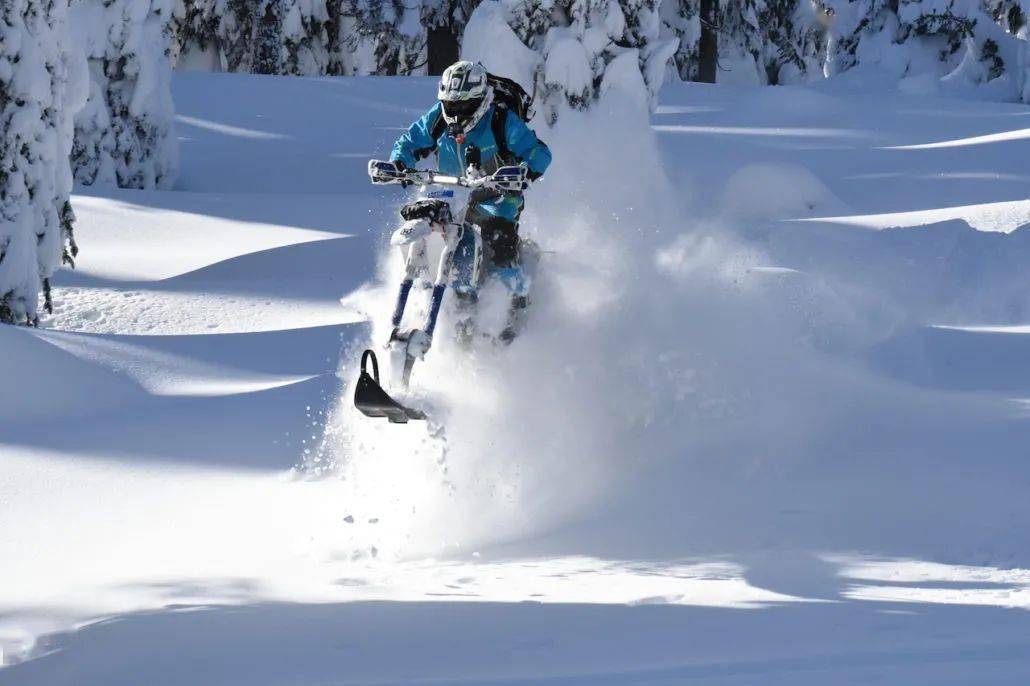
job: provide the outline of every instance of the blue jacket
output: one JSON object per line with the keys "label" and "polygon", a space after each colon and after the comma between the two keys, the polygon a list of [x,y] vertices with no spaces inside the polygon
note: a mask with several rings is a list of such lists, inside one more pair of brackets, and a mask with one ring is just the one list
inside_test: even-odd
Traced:
{"label": "blue jacket", "polygon": [[[436,151],[439,171],[456,176],[462,175],[467,167],[466,154],[470,146],[475,145],[480,151],[482,169],[489,174],[502,164],[493,131],[494,105],[490,108],[460,144],[444,127],[438,124],[442,117],[442,106],[438,101],[429,111],[411,125],[406,133],[397,140],[391,154],[391,161],[400,161],[412,168],[419,161]],[[551,152],[521,118],[509,111],[505,117],[504,130],[508,151],[527,164],[533,177],[543,174],[551,162]],[[489,214],[516,222],[523,205],[522,194],[506,194],[490,197],[476,204],[478,208]],[[434,126],[443,131],[435,140],[432,136]]]}

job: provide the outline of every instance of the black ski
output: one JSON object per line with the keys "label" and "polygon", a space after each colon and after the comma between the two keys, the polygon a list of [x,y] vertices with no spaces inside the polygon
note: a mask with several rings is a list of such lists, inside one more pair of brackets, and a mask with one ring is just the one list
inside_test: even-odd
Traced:
{"label": "black ski", "polygon": [[[406,423],[410,420],[426,420],[426,415],[421,411],[403,406],[391,397],[381,386],[377,359],[373,350],[365,350],[361,359],[361,369],[359,378],[355,388],[354,399],[355,407],[365,415],[371,417],[385,417],[392,423]],[[372,367],[371,376],[366,368],[370,359]]]}

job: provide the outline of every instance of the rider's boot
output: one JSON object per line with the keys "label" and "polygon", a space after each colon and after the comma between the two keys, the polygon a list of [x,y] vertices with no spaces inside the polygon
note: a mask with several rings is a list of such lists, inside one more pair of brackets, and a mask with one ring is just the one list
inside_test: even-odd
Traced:
{"label": "rider's boot", "polygon": [[507,345],[513,341],[521,331],[525,311],[529,303],[528,296],[522,296],[514,295],[512,299],[509,310],[507,324],[500,334],[498,338],[502,344]]}
{"label": "rider's boot", "polygon": [[508,289],[511,293],[511,298],[506,325],[497,338],[504,345],[510,344],[520,334],[525,311],[529,303],[529,280],[519,263],[515,265],[498,269],[496,273],[498,278]]}

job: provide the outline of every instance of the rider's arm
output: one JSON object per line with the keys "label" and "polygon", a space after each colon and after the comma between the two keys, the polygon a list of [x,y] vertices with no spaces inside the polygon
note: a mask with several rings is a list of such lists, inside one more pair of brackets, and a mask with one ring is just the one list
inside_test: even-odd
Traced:
{"label": "rider's arm", "polygon": [[507,137],[508,148],[528,165],[530,179],[534,180],[538,178],[545,172],[551,161],[551,153],[547,145],[538,139],[534,131],[519,117],[511,115],[506,118],[505,132]]}
{"label": "rider's arm", "polygon": [[427,113],[413,123],[409,128],[396,142],[391,153],[390,160],[395,162],[399,161],[408,167],[414,168],[416,163],[436,150],[437,142],[432,136],[432,130],[441,115],[441,103],[436,103]]}

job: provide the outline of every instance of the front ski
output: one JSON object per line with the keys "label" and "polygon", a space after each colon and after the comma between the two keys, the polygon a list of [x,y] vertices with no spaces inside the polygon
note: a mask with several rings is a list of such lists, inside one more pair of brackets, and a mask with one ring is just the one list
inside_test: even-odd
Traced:
{"label": "front ski", "polygon": [[[426,415],[419,410],[406,407],[395,400],[381,387],[380,382],[378,363],[375,353],[371,350],[365,350],[361,359],[361,369],[359,378],[355,388],[354,401],[356,408],[368,417],[385,417],[392,423],[406,423],[410,420],[426,420]],[[373,374],[369,374],[366,367],[370,360]]]}

